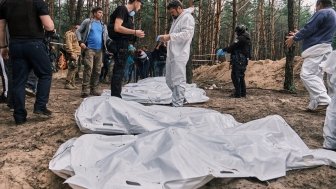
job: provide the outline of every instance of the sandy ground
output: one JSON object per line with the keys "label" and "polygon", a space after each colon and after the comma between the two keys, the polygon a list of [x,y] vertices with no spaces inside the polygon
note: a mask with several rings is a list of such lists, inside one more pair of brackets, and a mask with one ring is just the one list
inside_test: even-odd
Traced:
{"label": "sandy ground", "polygon": [[[55,73],[48,107],[53,111],[53,117],[49,119],[40,118],[32,114],[34,98],[27,97],[26,103],[28,114],[28,121],[25,125],[15,126],[11,113],[4,103],[0,105],[0,189],[33,188],[45,188],[52,189],[69,188],[63,180],[48,170],[48,163],[60,145],[68,139],[82,135],[75,123],[74,112],[81,102],[80,90],[71,91],[63,89],[65,73]],[[230,71],[227,63],[211,66],[203,66],[194,71],[194,80],[200,87],[206,89],[207,94],[210,98],[209,102],[192,106],[208,108],[233,115],[237,121],[245,122],[275,114],[281,115],[293,128],[310,148],[320,148],[323,142],[322,129],[325,115],[324,111],[309,113],[304,110],[308,103],[308,95],[300,83],[298,74],[302,60],[296,57],[295,74],[297,93],[293,94],[282,91],[284,70],[284,60],[274,62],[270,60],[251,62],[246,73],[248,87],[247,98],[236,99],[228,97],[232,92],[233,87],[230,81]],[[202,189],[244,188],[249,189],[253,188],[284,189],[304,188],[329,189],[336,188],[336,169],[326,166],[321,166],[316,168],[288,171],[287,176],[265,182],[261,182],[254,178],[230,179],[215,179],[207,184]],[[107,84],[101,84],[100,89],[108,88]]]}

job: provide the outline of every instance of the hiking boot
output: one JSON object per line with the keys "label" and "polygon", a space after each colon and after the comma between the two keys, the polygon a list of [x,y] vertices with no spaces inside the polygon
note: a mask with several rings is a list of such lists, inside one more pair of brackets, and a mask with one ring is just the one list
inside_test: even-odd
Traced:
{"label": "hiking boot", "polygon": [[67,89],[71,90],[75,90],[76,88],[70,83],[66,83],[64,88]]}
{"label": "hiking boot", "polygon": [[43,115],[49,117],[51,117],[52,113],[52,111],[51,111],[46,108],[42,110],[34,110],[34,112],[32,113],[39,115]]}

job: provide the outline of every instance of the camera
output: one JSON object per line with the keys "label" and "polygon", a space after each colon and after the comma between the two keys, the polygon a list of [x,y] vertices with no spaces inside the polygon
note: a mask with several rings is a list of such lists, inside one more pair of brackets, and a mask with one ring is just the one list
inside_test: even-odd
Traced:
{"label": "camera", "polygon": [[58,34],[54,31],[45,31],[45,38],[48,38],[52,40],[59,40],[60,39],[60,35]]}

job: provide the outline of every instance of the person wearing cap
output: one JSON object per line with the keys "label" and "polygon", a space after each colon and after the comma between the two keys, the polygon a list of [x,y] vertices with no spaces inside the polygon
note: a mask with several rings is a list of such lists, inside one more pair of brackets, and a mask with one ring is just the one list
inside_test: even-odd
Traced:
{"label": "person wearing cap", "polygon": [[245,25],[240,24],[235,28],[235,32],[237,37],[233,44],[232,44],[228,47],[221,49],[226,52],[231,53],[231,59],[230,63],[232,67],[231,76],[232,81],[235,89],[234,94],[233,92],[232,97],[237,98],[246,97],[246,91],[245,74],[246,68],[248,64],[248,60],[251,56],[251,42],[250,35],[247,31],[247,29]]}
{"label": "person wearing cap", "polygon": [[127,5],[118,6],[115,10],[110,16],[110,21],[108,26],[108,30],[109,36],[114,42],[115,47],[113,51],[115,63],[114,64],[113,71],[111,79],[111,96],[113,96],[121,98],[122,83],[124,75],[125,64],[128,52],[128,48],[130,41],[134,41],[136,37],[143,38],[145,35],[144,31],[135,29],[134,24],[133,15],[141,9],[142,0],[129,0]]}
{"label": "person wearing cap", "polygon": [[323,77],[323,71],[319,67],[320,64],[324,62],[332,51],[332,42],[336,29],[336,14],[332,6],[332,0],[318,0],[316,4],[316,11],[310,19],[303,28],[298,31],[294,32],[290,32],[285,42],[287,47],[291,47],[295,41],[299,41],[303,40],[302,49],[302,56],[304,59],[301,70],[300,76],[303,83],[305,87],[309,93],[310,99],[309,105],[307,106],[307,110],[311,111],[325,107],[329,104],[331,100],[327,93],[327,90],[324,84]]}
{"label": "person wearing cap", "polygon": [[181,2],[177,0],[172,0],[167,6],[167,8],[173,18],[173,22],[170,29],[169,34],[161,35],[159,36],[159,40],[163,42],[167,42],[166,74],[166,82],[168,86],[172,92],[172,107],[182,107],[185,101],[186,79],[186,65],[189,59],[190,49],[191,43],[194,33],[195,21],[191,13],[192,13],[193,8],[183,9],[183,6]]}

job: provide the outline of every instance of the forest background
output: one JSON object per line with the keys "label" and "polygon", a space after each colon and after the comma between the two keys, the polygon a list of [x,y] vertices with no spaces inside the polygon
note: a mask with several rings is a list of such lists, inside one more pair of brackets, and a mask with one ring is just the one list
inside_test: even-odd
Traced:
{"label": "forest background", "polygon": [[[248,28],[252,38],[253,51],[252,56],[252,60],[263,60],[265,59],[278,60],[286,56],[286,49],[284,46],[284,39],[289,30],[288,27],[288,11],[292,11],[294,28],[301,28],[308,20],[314,12],[315,0],[251,0],[198,0],[194,2],[195,10],[194,15],[196,22],[195,33],[192,45],[192,55],[201,55],[214,54],[218,48],[228,46],[234,39],[234,28],[239,24],[245,24]],[[89,17],[91,8],[95,6],[101,6],[104,10],[104,23],[108,24],[110,15],[118,5],[126,4],[128,0],[45,0],[48,4],[51,16],[56,24],[57,32],[62,35],[74,24],[80,24],[84,19]],[[135,24],[137,29],[142,29],[146,32],[146,37],[137,41],[135,45],[139,44],[148,46],[150,51],[155,45],[155,40],[157,35],[167,33],[171,22],[171,18],[165,7],[169,1],[167,0],[146,0],[141,9],[135,16]],[[190,5],[191,0],[184,0],[183,2],[186,8]],[[300,55],[300,47],[295,48],[295,55]],[[294,7],[287,8],[292,2]]]}

